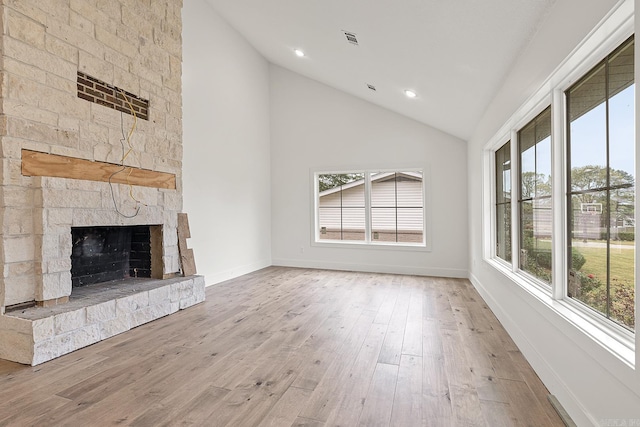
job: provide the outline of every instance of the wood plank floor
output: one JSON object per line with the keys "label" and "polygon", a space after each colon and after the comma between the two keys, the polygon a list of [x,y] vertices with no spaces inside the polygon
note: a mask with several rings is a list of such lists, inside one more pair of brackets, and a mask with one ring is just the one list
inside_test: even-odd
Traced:
{"label": "wood plank floor", "polygon": [[486,305],[467,280],[313,270],[272,267],[208,288],[206,302],[36,367],[0,361],[0,425],[69,426],[129,425],[134,426],[189,425],[216,426],[558,426],[564,425],[546,399],[547,390]]}

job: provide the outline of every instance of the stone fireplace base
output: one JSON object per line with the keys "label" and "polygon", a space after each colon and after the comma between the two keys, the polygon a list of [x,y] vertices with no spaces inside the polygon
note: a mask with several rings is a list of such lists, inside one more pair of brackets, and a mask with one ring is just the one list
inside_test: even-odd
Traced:
{"label": "stone fireplace base", "polygon": [[6,312],[0,318],[0,358],[34,366],[129,330],[143,324],[204,301],[205,297],[204,276],[189,276],[162,280],[146,279],[133,279],[125,281],[110,282],[75,289],[68,303],[49,307],[35,307]]}

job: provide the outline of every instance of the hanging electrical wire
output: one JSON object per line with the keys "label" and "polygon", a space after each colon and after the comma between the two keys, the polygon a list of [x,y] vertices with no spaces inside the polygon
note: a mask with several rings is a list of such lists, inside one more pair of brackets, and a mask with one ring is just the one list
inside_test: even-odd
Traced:
{"label": "hanging electrical wire", "polygon": [[[118,89],[128,106],[133,117],[133,122],[129,131],[125,136],[123,111],[120,112],[121,120],[121,129],[122,137],[120,141],[122,149],[122,157],[119,163],[122,167],[109,176],[109,182],[112,198],[116,212],[120,215],[126,218],[132,218],[138,215],[142,206],[147,206],[135,197],[133,193],[133,186],[130,182],[130,177],[134,168],[125,166],[125,161],[132,152],[135,154],[131,140],[137,126],[137,116],[134,108],[126,94],[119,88]],[[123,172],[128,169],[128,172],[126,176],[127,184],[129,187],[129,197],[135,202],[136,208],[135,212],[131,215],[128,215],[120,211],[116,199],[113,183],[112,181],[113,177]],[[139,158],[137,163],[140,163]],[[125,141],[127,145],[125,148]]]}

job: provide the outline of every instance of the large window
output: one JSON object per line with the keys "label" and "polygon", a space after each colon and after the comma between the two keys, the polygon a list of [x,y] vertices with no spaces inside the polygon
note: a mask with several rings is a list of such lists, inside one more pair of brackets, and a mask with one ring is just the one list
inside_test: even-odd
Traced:
{"label": "large window", "polygon": [[518,148],[520,165],[519,184],[519,196],[518,200],[520,220],[520,237],[519,241],[520,255],[520,268],[547,283],[551,283],[552,265],[552,218],[551,183],[551,109],[547,108],[518,132]]}
{"label": "large window", "polygon": [[344,241],[391,244],[425,245],[424,191],[423,172],[419,170],[402,171],[359,171],[344,173],[321,173],[315,175],[317,190],[317,222],[316,241]]}
{"label": "large window", "polygon": [[[616,29],[616,41],[604,46],[598,42],[578,60],[574,57],[559,68],[548,82],[557,82],[555,87],[544,87],[505,124],[487,147],[484,161],[493,163],[485,169],[496,171],[491,178],[494,204],[485,204],[485,212],[490,209],[493,224],[483,229],[493,231],[485,246],[485,255],[499,261],[493,264],[520,285],[544,297],[552,309],[561,311],[572,319],[581,319],[583,330],[595,327],[600,331],[590,335],[599,341],[604,335],[624,345],[614,350],[630,361],[623,347],[632,351],[635,322],[636,261],[635,214],[636,137],[635,130],[634,36],[629,37],[631,26]],[[579,70],[574,69],[578,62],[586,64]],[[517,212],[517,219],[512,221],[510,212]],[[563,304],[553,304],[553,300],[562,300]],[[510,182],[518,183],[512,191]],[[509,244],[517,241],[517,249]],[[512,180],[512,170],[518,178]],[[506,270],[505,261],[511,265]]]}
{"label": "large window", "polygon": [[635,184],[634,63],[634,40],[630,39],[609,55],[566,91],[567,117],[568,221],[569,263],[567,295],[630,329],[634,329],[635,251]]}
{"label": "large window", "polygon": [[510,154],[511,144],[508,142],[495,152],[496,177],[496,255],[508,262],[512,261],[511,244],[511,165]]}

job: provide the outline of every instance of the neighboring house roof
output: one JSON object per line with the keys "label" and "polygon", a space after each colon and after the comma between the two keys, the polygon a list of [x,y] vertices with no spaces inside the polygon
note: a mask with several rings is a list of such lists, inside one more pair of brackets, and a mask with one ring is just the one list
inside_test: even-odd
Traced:
{"label": "neighboring house roof", "polygon": [[[419,172],[388,172],[376,174],[372,181],[372,182],[376,182],[383,181],[394,175],[403,177],[417,181],[422,181],[422,174]],[[345,190],[359,186],[364,184],[364,179],[359,180],[355,181],[349,183],[326,190],[319,193],[319,197],[326,196],[340,191]]]}

